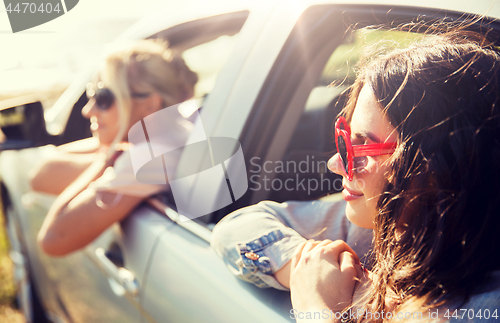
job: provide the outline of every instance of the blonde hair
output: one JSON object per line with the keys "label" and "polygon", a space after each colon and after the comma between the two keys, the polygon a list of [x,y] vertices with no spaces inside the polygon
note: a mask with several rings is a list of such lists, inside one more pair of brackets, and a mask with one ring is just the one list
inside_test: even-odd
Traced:
{"label": "blonde hair", "polygon": [[131,111],[131,93],[148,93],[155,92],[163,98],[163,106],[167,107],[184,101],[194,96],[194,87],[198,80],[197,74],[190,70],[180,55],[176,55],[166,44],[151,40],[141,40],[130,44],[121,45],[107,54],[104,60],[104,65],[99,75],[100,80],[114,93],[119,115],[120,129],[111,146],[108,156],[114,153],[113,147],[122,140],[128,130]]}

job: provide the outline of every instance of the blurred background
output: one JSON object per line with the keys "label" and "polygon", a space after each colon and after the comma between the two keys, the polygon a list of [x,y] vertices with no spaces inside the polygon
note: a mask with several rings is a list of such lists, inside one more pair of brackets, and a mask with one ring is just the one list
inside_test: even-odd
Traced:
{"label": "blurred background", "polygon": [[[82,0],[74,9],[56,19],[36,27],[13,34],[4,5],[0,5],[0,41],[2,49],[0,53],[0,101],[28,94],[37,93],[48,100],[58,97],[78,72],[84,69],[100,55],[103,47],[140,19],[155,12],[160,7],[168,7],[174,11],[181,8],[191,7],[195,8],[197,4],[206,1],[194,0],[176,1],[154,0],[129,1],[111,0]],[[214,6],[219,6],[230,1],[212,0]]]}
{"label": "blurred background", "polygon": [[[96,62],[105,46],[140,19],[153,13],[160,7],[165,7],[174,11],[179,9],[196,8],[197,4],[207,1],[193,0],[174,1],[158,0],[81,0],[70,12],[39,26],[13,34],[4,5],[0,3],[0,104],[5,101],[28,95],[34,95],[47,106],[51,106],[68,86],[77,74]],[[15,299],[15,287],[13,282],[12,263],[8,255],[9,246],[4,224],[4,217],[0,214],[0,322],[24,322],[24,318],[16,308]],[[236,0],[210,0],[215,7],[225,5]]]}

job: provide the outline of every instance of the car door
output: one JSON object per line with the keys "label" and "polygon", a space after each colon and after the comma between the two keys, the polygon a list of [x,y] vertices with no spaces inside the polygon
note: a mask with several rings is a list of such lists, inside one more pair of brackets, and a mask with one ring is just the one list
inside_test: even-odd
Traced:
{"label": "car door", "polygon": [[[158,229],[150,223],[147,212],[139,208],[123,227],[117,224],[107,230],[97,239],[86,247],[65,257],[57,258],[47,256],[40,251],[36,242],[36,236],[48,210],[55,197],[26,190],[20,188],[17,192],[24,192],[19,199],[13,198],[14,208],[23,222],[25,242],[29,247],[29,256],[32,278],[37,284],[39,295],[50,319],[72,322],[140,322],[139,293],[149,254],[156,236],[163,228]],[[39,158],[42,148],[19,151],[10,151],[2,156],[2,167],[16,165],[17,174],[12,173],[3,180],[8,184],[13,180],[19,183],[28,183],[25,171]]]}
{"label": "car door", "polygon": [[[163,214],[165,226],[169,223],[173,224],[164,230],[154,251],[144,293],[143,308],[155,322],[291,322],[290,314],[291,306],[289,293],[272,289],[263,290],[244,282],[240,281],[231,274],[210,246],[210,240],[213,217],[210,215],[190,221],[182,214],[176,212],[173,205],[156,201],[157,209]],[[251,113],[251,109],[287,37],[298,18],[291,8],[283,7],[249,17],[246,30],[242,31],[235,52],[226,65],[234,67],[223,71],[213,91],[204,106],[201,116],[207,136],[218,137],[243,138],[240,134]],[[211,182],[211,191],[226,187],[226,180],[219,182]],[[184,193],[191,198],[190,203],[203,203],[190,195],[196,190],[189,186]],[[248,27],[260,19],[267,21],[255,28]],[[189,153],[185,152],[181,159],[181,165],[184,157],[189,158]],[[249,202],[248,196],[240,199]],[[228,174],[230,169],[234,165],[228,164]],[[191,160],[190,167],[196,166]],[[245,156],[247,163],[249,157]]]}

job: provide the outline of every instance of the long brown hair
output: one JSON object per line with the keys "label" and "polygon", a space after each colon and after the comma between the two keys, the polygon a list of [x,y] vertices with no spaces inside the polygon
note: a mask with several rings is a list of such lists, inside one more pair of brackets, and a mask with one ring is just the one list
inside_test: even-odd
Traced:
{"label": "long brown hair", "polygon": [[391,289],[399,298],[401,306],[415,300],[427,307],[448,306],[459,306],[488,282],[489,274],[500,267],[500,90],[499,83],[500,55],[497,47],[481,34],[458,29],[428,36],[405,49],[396,50],[378,57],[360,69],[358,77],[351,89],[349,102],[343,112],[349,120],[363,85],[371,86],[382,110],[398,133],[398,147],[390,160],[390,169],[386,175],[387,182],[378,202],[374,234],[374,281],[367,294],[367,308],[380,313],[385,307],[386,292]]}

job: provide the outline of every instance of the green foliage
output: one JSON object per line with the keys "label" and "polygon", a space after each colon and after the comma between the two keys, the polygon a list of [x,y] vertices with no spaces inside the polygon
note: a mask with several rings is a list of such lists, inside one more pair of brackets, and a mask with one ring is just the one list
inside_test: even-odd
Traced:
{"label": "green foliage", "polygon": [[343,44],[339,45],[330,57],[323,71],[320,81],[322,85],[327,85],[333,82],[337,85],[342,84],[348,86],[354,81],[356,74],[355,67],[360,58],[365,56],[369,53],[377,53],[386,52],[391,49],[398,48],[403,48],[409,45],[417,39],[423,37],[420,34],[402,31],[392,30],[388,30],[360,29],[346,36]]}
{"label": "green foliage", "polygon": [[13,276],[13,264],[9,257],[10,244],[8,238],[5,225],[5,219],[0,203],[0,322],[24,322],[23,316],[18,311],[13,309],[13,306],[16,294],[16,289]]}

